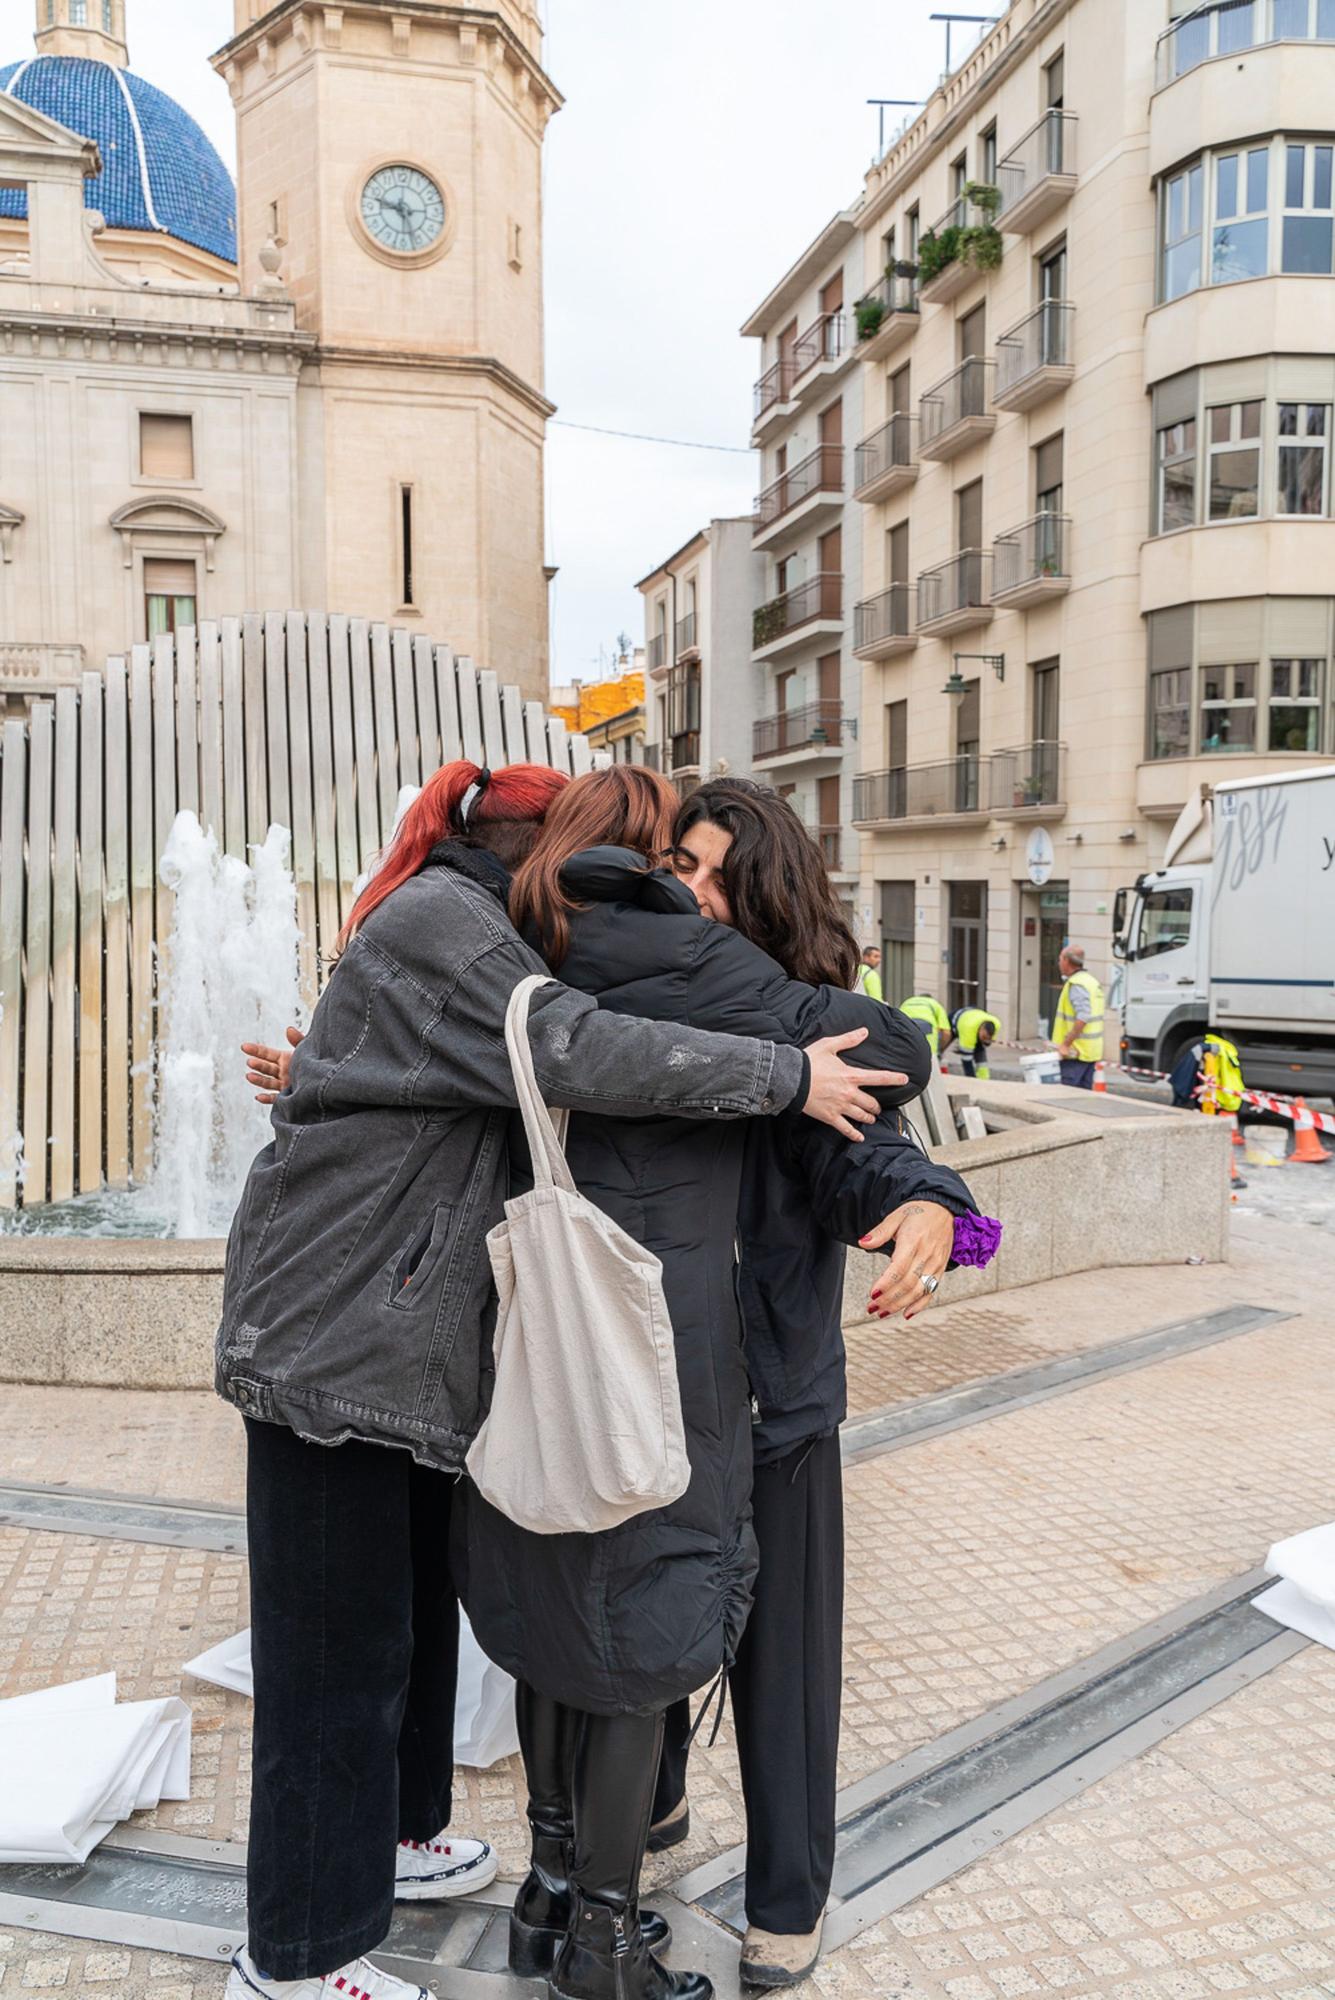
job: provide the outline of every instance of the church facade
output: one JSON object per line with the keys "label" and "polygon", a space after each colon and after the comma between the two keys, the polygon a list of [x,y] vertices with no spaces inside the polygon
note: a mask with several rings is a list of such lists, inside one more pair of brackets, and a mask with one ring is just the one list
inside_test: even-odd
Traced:
{"label": "church facade", "polygon": [[449,643],[539,697],[548,678],[543,502],[541,151],[545,124],[560,100],[542,68],[539,22],[530,0],[469,4],[236,0],[235,36],[212,60],[231,91],[239,136],[236,186],[204,134],[175,102],[128,68],[126,0],[36,0],[35,51],[0,68],[0,697],[9,702],[76,682],[82,671],[168,630],[241,611],[295,607],[384,619]]}

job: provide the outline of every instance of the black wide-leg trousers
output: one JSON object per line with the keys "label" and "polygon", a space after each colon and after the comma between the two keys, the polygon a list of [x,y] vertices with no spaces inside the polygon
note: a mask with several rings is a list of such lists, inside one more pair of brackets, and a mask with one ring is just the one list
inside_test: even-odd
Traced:
{"label": "black wide-leg trousers", "polygon": [[454,1480],[415,1463],[405,1450],[357,1442],[328,1447],[306,1443],[285,1427],[247,1419],[247,1500],[255,1706],[248,1882],[249,1950],[258,1970],[280,1981],[322,1976],[383,1942],[392,1920],[397,1843],[434,1838],[450,1819],[459,1613],[448,1560]]}
{"label": "black wide-leg trousers", "polygon": [[[837,1433],[756,1468],[752,1506],[760,1559],[753,1607],[730,1681],[747,1823],[746,1914],[749,1924],[782,1935],[801,1935],[814,1929],[828,1898],[834,1860],[838,1738],[841,1702],[844,1581],[844,1528],[840,1446]],[[686,1702],[670,1709],[653,1819],[665,1818],[685,1794],[690,1721]]]}

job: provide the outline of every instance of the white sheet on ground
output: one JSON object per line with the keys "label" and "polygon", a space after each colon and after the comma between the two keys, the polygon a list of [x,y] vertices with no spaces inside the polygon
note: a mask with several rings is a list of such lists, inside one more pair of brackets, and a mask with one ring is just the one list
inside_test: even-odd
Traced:
{"label": "white sheet on ground", "polygon": [[189,1798],[191,1714],[185,1703],[175,1698],[116,1704],[114,1673],[0,1701],[0,1863],[58,1861],[81,1863],[111,1828],[138,1810],[156,1807],[163,1798],[184,1800]]}
{"label": "white sheet on ground", "polygon": [[[455,1759],[462,1766],[485,1770],[518,1750],[518,1736],[514,1717],[514,1681],[482,1653],[466,1617],[461,1613],[458,1682],[455,1715]],[[248,1696],[254,1696],[249,1630],[208,1649],[185,1665],[183,1672]]]}
{"label": "white sheet on ground", "polygon": [[1265,1566],[1282,1580],[1252,1601],[1271,1618],[1335,1650],[1335,1522],[1308,1530],[1273,1545]]}

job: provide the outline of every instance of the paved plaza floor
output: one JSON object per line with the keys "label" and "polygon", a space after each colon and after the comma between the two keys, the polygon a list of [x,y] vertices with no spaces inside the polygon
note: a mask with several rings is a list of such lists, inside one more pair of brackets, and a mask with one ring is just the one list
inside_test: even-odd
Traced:
{"label": "paved plaza floor", "polygon": [[[1224,1678],[1062,1775],[1058,1755],[1034,1805],[981,1815],[974,1847],[914,1894],[894,1892],[896,1820],[883,1798],[958,1742],[974,1785],[971,1742],[1043,1705],[1034,1689],[1075,1687],[1085,1717],[1105,1685],[1086,1663],[1147,1655],[1144,1634],[1178,1633],[1187,1608],[1228,1601],[1280,1538],[1335,1516],[1335,1249],[1330,1230],[1238,1207],[1230,1265],[1123,1270],[1061,1280],[850,1333],[853,1416],[914,1404],[924,1427],[847,1465],[849,1532],[842,1785],[848,1847],[841,1938],[814,1977],[817,1991],[919,2000],[1001,2000],[1034,1993],[1153,2000],[1335,1996],[1335,1654],[1312,1645],[1254,1651]],[[184,1841],[245,1842],[250,1702],[180,1677],[181,1663],[248,1623],[242,1556],[62,1528],[0,1525],[0,1687],[8,1694],[115,1668],[123,1698],[182,1693],[194,1711],[192,1797],[136,1821]],[[240,1508],[244,1474],[240,1420],[207,1395],[29,1388],[2,1391],[0,1483]],[[198,2000],[221,1993],[223,1970],[199,1958],[0,1924],[0,1993]],[[743,1826],[731,1733],[692,1759],[690,1842],[649,1864],[649,1883],[703,1912],[724,1910]],[[525,1855],[518,1770],[461,1773],[456,1825],[496,1843],[505,1877],[518,1878]],[[1082,1361],[1051,1393],[1023,1395],[941,1430],[933,1416],[960,1387],[1023,1370],[1022,1387],[1073,1354]],[[1100,1374],[1099,1350],[1179,1323],[1206,1341]],[[440,1996],[476,1996],[507,1982],[444,1970],[430,1979]]]}

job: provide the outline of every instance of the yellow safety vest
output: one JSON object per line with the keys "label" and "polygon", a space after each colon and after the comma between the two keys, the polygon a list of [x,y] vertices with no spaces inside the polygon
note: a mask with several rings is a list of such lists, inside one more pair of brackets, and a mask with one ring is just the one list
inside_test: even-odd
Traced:
{"label": "yellow safety vest", "polygon": [[978,1047],[978,1033],[981,1025],[990,1024],[993,1030],[994,1037],[999,1036],[1001,1023],[998,1018],[981,1009],[961,1009],[954,1020],[960,1053],[971,1053]]}
{"label": "yellow safety vest", "polygon": [[874,999],[883,1001],[883,987],[880,972],[863,962],[859,967],[854,990]]}
{"label": "yellow safety vest", "polygon": [[1052,1040],[1059,1045],[1064,1044],[1069,1033],[1076,1026],[1077,1017],[1069,996],[1073,987],[1082,987],[1090,995],[1091,1011],[1089,1020],[1082,1024],[1082,1031],[1068,1053],[1069,1059],[1084,1062],[1102,1060],[1104,1039],[1104,992],[1096,978],[1086,970],[1070,976],[1062,990],[1056,1011]]}
{"label": "yellow safety vest", "polygon": [[1205,1112],[1231,1114],[1239,1110],[1243,1101],[1244,1081],[1239,1055],[1235,1045],[1220,1036],[1208,1033],[1204,1039],[1203,1069],[1204,1083],[1200,1108]]}
{"label": "yellow safety vest", "polygon": [[909,1017],[923,1024],[933,1056],[939,1055],[941,1034],[950,1032],[949,1016],[942,1004],[929,996],[917,995],[906,999],[899,1010]]}

